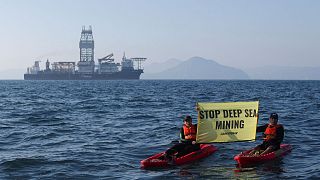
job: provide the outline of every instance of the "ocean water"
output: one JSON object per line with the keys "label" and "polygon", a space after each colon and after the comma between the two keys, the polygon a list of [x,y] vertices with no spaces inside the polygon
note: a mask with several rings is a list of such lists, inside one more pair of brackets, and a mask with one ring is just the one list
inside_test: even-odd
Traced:
{"label": "ocean water", "polygon": [[[178,179],[310,179],[320,177],[320,140],[319,136],[320,118],[320,81],[194,81],[140,80],[138,81],[0,81],[0,179],[161,179],[165,178]],[[178,140],[179,130],[182,124],[182,116],[189,114],[193,116],[195,122],[196,113],[195,106],[196,102],[260,101],[260,117],[259,124],[268,123],[268,114],[276,111],[279,115],[279,121],[286,129],[284,142],[292,145],[294,149],[290,154],[278,160],[244,169],[238,168],[233,156],[262,142],[259,138],[254,142],[241,142],[214,144],[219,148],[217,152],[205,159],[187,165],[160,169],[146,170],[140,168],[140,161],[154,154],[165,150],[173,145],[172,141]]]}

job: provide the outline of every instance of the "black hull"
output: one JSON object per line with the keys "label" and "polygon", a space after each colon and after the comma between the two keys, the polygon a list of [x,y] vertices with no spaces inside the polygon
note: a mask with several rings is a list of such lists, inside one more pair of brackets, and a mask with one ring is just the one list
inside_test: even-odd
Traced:
{"label": "black hull", "polygon": [[142,72],[143,74],[143,70],[133,70],[131,71],[123,71],[107,74],[100,74],[96,73],[90,74],[70,73],[61,73],[45,72],[41,72],[37,74],[24,74],[24,80],[136,80],[140,79],[140,76]]}

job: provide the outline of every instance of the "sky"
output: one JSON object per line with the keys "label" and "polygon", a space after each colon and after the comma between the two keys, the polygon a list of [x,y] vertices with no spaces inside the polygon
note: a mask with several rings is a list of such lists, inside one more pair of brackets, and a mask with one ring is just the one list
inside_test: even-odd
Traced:
{"label": "sky", "polygon": [[0,49],[0,71],[19,69],[25,69],[33,64],[36,59],[42,61],[43,67],[46,60],[55,61],[79,61],[79,40],[82,26],[92,26],[95,43],[95,59],[114,53],[116,59],[119,63],[124,51],[128,57],[148,57],[147,63],[163,62],[172,58],[183,60],[196,56],[214,60],[220,64],[240,68],[256,67],[273,65],[282,66],[320,66],[320,1],[316,0],[218,0],[86,0],[0,0],[0,32],[1,36]]}

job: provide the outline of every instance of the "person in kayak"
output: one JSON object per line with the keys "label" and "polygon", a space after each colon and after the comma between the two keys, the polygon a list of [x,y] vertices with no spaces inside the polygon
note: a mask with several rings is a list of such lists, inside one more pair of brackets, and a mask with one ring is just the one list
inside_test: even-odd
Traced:
{"label": "person in kayak", "polygon": [[184,124],[180,131],[180,142],[167,150],[164,155],[164,159],[165,158],[170,161],[171,161],[176,158],[185,155],[194,151],[200,150],[200,144],[197,144],[196,142],[197,124],[192,125],[192,117],[188,115],[184,118]]}
{"label": "person in kayak", "polygon": [[[284,129],[282,125],[280,124],[278,124],[278,114],[276,113],[271,113],[269,119],[269,124],[266,124],[262,126],[258,126],[257,128],[257,132],[264,132],[263,137],[264,140],[263,143],[255,147],[249,154],[252,155],[261,155],[269,153],[276,150],[280,149],[280,145],[283,140],[284,136]],[[262,152],[260,153],[256,154],[258,153],[256,152]]]}

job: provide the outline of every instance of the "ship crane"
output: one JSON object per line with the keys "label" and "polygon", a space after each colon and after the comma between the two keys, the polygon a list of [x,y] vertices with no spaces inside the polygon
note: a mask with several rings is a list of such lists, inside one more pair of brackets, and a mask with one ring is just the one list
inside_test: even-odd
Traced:
{"label": "ship crane", "polygon": [[114,62],[113,53],[110,54],[102,58],[98,59],[98,64],[99,62],[98,68],[98,72],[99,74],[104,73],[111,73],[118,72],[119,70],[120,63],[116,63]]}
{"label": "ship crane", "polygon": [[113,53],[110,54],[102,58],[98,59],[100,65],[102,62],[114,62],[114,58],[111,57],[113,57]]}

